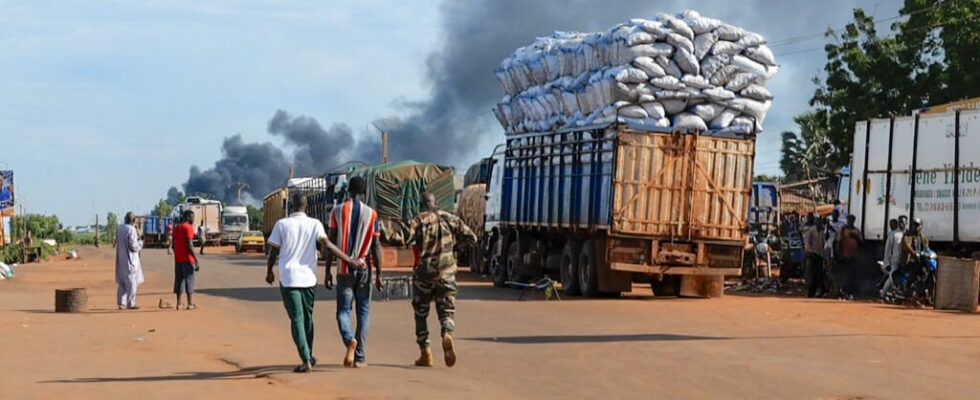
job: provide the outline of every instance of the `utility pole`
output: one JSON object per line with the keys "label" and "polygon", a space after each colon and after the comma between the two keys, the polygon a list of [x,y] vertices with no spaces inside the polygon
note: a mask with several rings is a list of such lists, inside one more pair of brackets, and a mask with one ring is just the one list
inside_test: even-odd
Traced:
{"label": "utility pole", "polygon": [[229,185],[229,186],[235,188],[237,192],[237,202],[239,206],[243,205],[242,195],[242,191],[247,188],[249,188],[248,184],[247,184],[243,182],[234,182]]}
{"label": "utility pole", "polygon": [[396,129],[400,124],[400,120],[390,118],[388,119],[378,119],[370,124],[381,133],[381,164],[388,164],[388,134],[391,130]]}
{"label": "utility pole", "polygon": [[99,236],[99,218],[98,214],[95,214],[95,238],[94,242],[96,248],[99,248],[100,243]]}

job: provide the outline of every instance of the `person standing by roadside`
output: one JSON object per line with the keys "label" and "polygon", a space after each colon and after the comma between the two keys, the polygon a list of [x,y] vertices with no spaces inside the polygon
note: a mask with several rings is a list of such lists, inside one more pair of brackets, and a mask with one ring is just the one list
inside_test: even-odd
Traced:
{"label": "person standing by roadside", "polygon": [[206,243],[207,233],[207,228],[203,220],[198,227],[198,238],[200,241],[200,247],[199,254],[203,255]]}
{"label": "person standing by roadside", "polygon": [[822,294],[824,285],[824,270],[823,261],[824,245],[823,234],[819,229],[815,221],[815,217],[812,213],[807,215],[806,220],[806,224],[803,230],[803,241],[805,256],[805,263],[804,276],[806,284],[808,297],[818,297]]}
{"label": "person standing by roadside", "polygon": [[[367,365],[365,356],[366,340],[369,327],[372,273],[370,266],[374,266],[374,281],[379,291],[382,289],[381,280],[381,256],[379,220],[377,212],[362,201],[366,191],[366,181],[360,177],[352,177],[347,185],[351,199],[334,208],[331,213],[329,234],[332,241],[338,243],[342,252],[352,259],[369,260],[361,267],[355,267],[341,261],[338,266],[336,318],[341,337],[347,350],[343,363],[345,367],[363,367]],[[332,283],[331,265],[332,257],[328,254],[327,261],[326,285],[328,289]],[[351,312],[356,301],[356,328],[352,329]]]}
{"label": "person standing by roadside", "polygon": [[902,266],[902,247],[904,232],[899,227],[899,222],[896,218],[889,221],[889,230],[886,241],[883,256],[884,263],[889,266],[887,278],[880,292],[881,296],[885,295],[893,284],[893,279],[895,272]]}
{"label": "person standing by roadside", "polygon": [[143,246],[143,242],[138,236],[137,230],[133,225],[135,219],[133,212],[127,212],[124,217],[124,224],[118,227],[115,239],[116,257],[115,272],[117,287],[117,304],[119,309],[139,309],[136,302],[137,286],[144,282],[144,276],[142,271],[139,253]]}
{"label": "person standing by roadside", "polygon": [[307,199],[304,195],[296,194],[290,199],[290,215],[276,222],[269,236],[268,242],[270,246],[267,261],[267,272],[265,280],[270,286],[275,280],[273,269],[278,257],[280,280],[280,292],[290,321],[291,333],[302,363],[293,370],[298,373],[309,372],[316,363],[316,359],[312,355],[314,333],[313,312],[316,285],[317,243],[321,244],[325,253],[328,251],[349,264],[357,266],[363,265],[356,260],[350,260],[335,246],[329,240],[321,222],[306,215]]}
{"label": "person standing by roadside", "polygon": [[174,292],[176,296],[176,309],[179,310],[182,306],[181,295],[186,293],[187,299],[186,310],[192,310],[198,308],[192,299],[194,290],[195,278],[195,272],[199,270],[199,263],[193,251],[194,228],[192,224],[195,217],[194,212],[190,210],[185,210],[182,215],[181,223],[174,229],[172,246],[174,255],[175,269]]}
{"label": "person standing by roadside", "polygon": [[173,222],[168,220],[167,224],[166,229],[165,235],[166,233],[166,241],[165,245],[167,249],[168,254],[172,254],[173,228],[174,230]]}
{"label": "person standing by roadside", "polygon": [[468,244],[475,244],[478,238],[457,216],[439,209],[435,196],[431,193],[424,193],[421,198],[425,210],[410,222],[406,236],[406,243],[414,243],[417,253],[417,263],[413,272],[413,284],[414,294],[412,303],[415,315],[416,337],[420,350],[420,356],[414,365],[421,366],[433,366],[433,358],[428,337],[427,319],[431,302],[435,302],[438,316],[441,326],[442,344],[446,366],[452,367],[456,362],[454,335],[455,298],[457,294],[456,274],[457,266],[454,252],[457,238]]}

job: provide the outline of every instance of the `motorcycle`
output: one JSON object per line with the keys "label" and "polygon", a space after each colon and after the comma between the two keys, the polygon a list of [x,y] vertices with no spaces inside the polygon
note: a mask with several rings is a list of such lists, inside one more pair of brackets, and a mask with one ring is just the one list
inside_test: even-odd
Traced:
{"label": "motorcycle", "polygon": [[[935,301],[936,276],[938,265],[936,253],[929,248],[920,252],[913,263],[905,268],[901,268],[897,271],[890,271],[893,283],[889,289],[883,293],[882,298],[884,302],[897,305],[909,302],[914,304],[932,306]],[[884,263],[879,262],[883,272],[889,273],[888,268]]]}

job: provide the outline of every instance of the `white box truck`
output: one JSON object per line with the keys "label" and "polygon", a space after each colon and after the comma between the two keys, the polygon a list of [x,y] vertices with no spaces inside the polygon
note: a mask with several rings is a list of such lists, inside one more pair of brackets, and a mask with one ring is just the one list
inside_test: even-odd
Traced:
{"label": "white box truck", "polygon": [[934,248],[965,255],[980,248],[980,140],[980,110],[956,110],[939,113],[925,112],[910,116],[875,119],[858,122],[855,127],[851,167],[844,169],[840,183],[838,197],[843,212],[855,215],[857,226],[867,240],[884,241],[888,219],[903,217],[922,219],[924,232],[930,239]]}

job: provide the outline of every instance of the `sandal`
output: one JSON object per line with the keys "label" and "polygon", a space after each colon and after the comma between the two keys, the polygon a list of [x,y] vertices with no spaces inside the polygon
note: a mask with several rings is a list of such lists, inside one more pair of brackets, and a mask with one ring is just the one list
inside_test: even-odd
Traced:
{"label": "sandal", "polygon": [[294,368],[293,372],[296,373],[306,373],[310,372],[311,368],[311,367],[309,363],[304,363]]}
{"label": "sandal", "polygon": [[196,304],[189,304],[186,308],[186,310],[195,310],[197,308]]}

